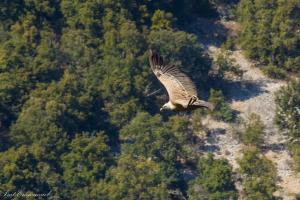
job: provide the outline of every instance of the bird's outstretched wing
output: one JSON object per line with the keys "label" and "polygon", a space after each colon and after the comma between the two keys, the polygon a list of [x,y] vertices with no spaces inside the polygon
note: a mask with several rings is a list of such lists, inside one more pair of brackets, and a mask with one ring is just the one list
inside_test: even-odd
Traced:
{"label": "bird's outstretched wing", "polygon": [[185,74],[179,70],[179,68],[174,65],[165,65],[165,64],[162,57],[156,53],[150,50],[149,62],[152,70],[161,83],[163,84],[167,91],[169,96],[170,101],[174,104],[179,104],[183,106],[183,107],[187,107],[190,100],[192,96],[197,96],[197,91],[195,85],[189,77]]}

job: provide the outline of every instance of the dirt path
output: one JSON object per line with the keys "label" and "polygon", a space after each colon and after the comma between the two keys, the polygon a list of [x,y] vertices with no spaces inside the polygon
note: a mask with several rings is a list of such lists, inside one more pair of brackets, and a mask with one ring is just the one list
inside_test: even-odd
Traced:
{"label": "dirt path", "polygon": [[[260,116],[266,127],[264,142],[265,149],[264,153],[266,157],[275,163],[277,168],[277,173],[281,180],[277,184],[282,188],[275,194],[287,200],[295,200],[295,194],[300,193],[300,174],[295,174],[291,166],[293,162],[289,152],[284,144],[286,139],[275,126],[273,122],[275,114],[275,109],[274,94],[281,86],[285,85],[285,82],[270,79],[263,74],[260,69],[256,68],[252,62],[245,58],[241,51],[233,51],[231,56],[236,60],[236,62],[245,72],[241,80],[235,82],[229,86],[226,92],[230,100],[231,98],[231,107],[235,110],[239,111],[242,118],[252,113],[256,113]],[[210,151],[214,153],[216,157],[222,157],[228,159],[235,170],[239,167],[236,161],[241,155],[242,144],[237,141],[232,133],[234,132],[234,125],[214,121],[210,119],[206,119],[204,122],[211,131],[205,146],[206,151]],[[216,43],[209,43],[206,39],[205,48],[209,55],[213,57],[218,54],[220,48],[216,46]],[[231,25],[235,23],[227,23],[223,28],[227,25]],[[237,26],[229,26],[229,28],[235,27]],[[219,23],[217,27],[221,26]]]}

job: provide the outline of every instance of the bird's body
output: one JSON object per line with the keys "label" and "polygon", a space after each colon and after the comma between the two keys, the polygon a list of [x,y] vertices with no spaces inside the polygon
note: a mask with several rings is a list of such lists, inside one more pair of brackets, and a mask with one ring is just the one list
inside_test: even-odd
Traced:
{"label": "bird's body", "polygon": [[[163,105],[168,108],[170,109],[168,110],[179,111],[190,111],[194,110],[198,108],[207,108],[212,109],[212,105],[210,103],[203,101],[199,100],[197,101],[192,104],[185,106],[184,106],[181,104],[171,103],[173,102],[169,101],[165,104]],[[163,108],[162,110],[164,110]]]}
{"label": "bird's body", "polygon": [[193,110],[199,108],[203,107],[211,109],[214,107],[211,103],[203,101],[198,98],[197,90],[194,84],[190,78],[185,74],[180,71],[175,65],[165,65],[162,57],[157,54],[157,53],[150,51],[149,61],[150,61],[151,68],[154,73],[160,82],[163,84],[167,91],[169,96],[169,101],[160,109],[162,110],[185,111]]}

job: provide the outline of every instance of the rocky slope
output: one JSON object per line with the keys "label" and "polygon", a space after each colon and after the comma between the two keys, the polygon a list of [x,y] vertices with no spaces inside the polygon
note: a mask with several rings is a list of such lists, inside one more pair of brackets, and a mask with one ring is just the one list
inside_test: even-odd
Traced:
{"label": "rocky slope", "polygon": [[[237,50],[232,52],[231,56],[241,68],[245,72],[241,80],[234,80],[226,89],[227,96],[233,109],[239,112],[239,115],[244,118],[253,113],[259,114],[266,127],[264,138],[264,148],[263,152],[265,156],[276,164],[277,169],[277,173],[280,178],[278,185],[282,188],[274,195],[287,199],[295,199],[295,194],[300,193],[300,174],[296,174],[293,170],[292,165],[292,159],[288,150],[285,145],[286,138],[283,135],[276,127],[273,122],[275,114],[275,110],[274,93],[282,86],[286,84],[284,81],[272,80],[264,75],[259,68],[255,67],[254,63],[244,57],[242,50]],[[205,146],[205,151],[214,153],[216,157],[223,157],[229,160],[234,170],[238,169],[238,165],[236,161],[241,155],[242,144],[236,139],[234,133],[236,128],[234,124],[229,124],[221,122],[217,122],[211,119],[206,119],[203,123],[209,128],[211,133],[207,139]],[[206,22],[205,26],[201,25],[202,21],[198,21],[198,26],[194,26],[194,30],[196,30],[200,39],[203,38],[206,50],[211,57],[217,55],[220,50],[218,39],[223,38],[228,34],[232,34],[237,27],[236,22]],[[210,23],[213,23],[210,28],[205,27]]]}

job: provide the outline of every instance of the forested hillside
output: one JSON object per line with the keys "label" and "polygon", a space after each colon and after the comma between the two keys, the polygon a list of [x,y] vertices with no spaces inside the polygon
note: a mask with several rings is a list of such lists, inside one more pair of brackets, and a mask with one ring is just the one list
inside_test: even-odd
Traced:
{"label": "forested hillside", "polygon": [[[208,134],[209,130],[200,122],[209,115],[215,120],[231,123],[240,123],[239,118],[226,100],[226,91],[222,85],[226,80],[227,72],[242,77],[242,72],[224,52],[215,62],[206,53],[204,47],[195,33],[188,31],[191,24],[199,18],[218,20],[221,8],[226,10],[228,5],[242,27],[232,44],[245,50],[247,55],[265,65],[265,71],[273,77],[284,78],[287,73],[299,73],[300,6],[297,0],[285,1],[275,0],[269,4],[267,0],[246,1],[206,0],[109,0],[73,0],[5,0],[0,2],[0,184],[0,197],[4,197],[6,193],[45,194],[47,199],[133,199],[207,199],[211,200],[228,199],[238,199],[239,193],[235,183],[238,179],[227,159],[217,159],[212,154],[200,151],[204,139],[198,135]],[[168,100],[164,90],[155,95],[148,95],[162,87],[153,74],[148,63],[149,48],[155,50],[190,76],[210,102],[215,104],[214,111],[200,110],[190,113],[159,112],[160,106]],[[244,192],[248,199],[272,199],[275,191],[277,178],[273,163],[260,154],[264,127],[258,116],[252,116],[244,125],[241,141],[246,145],[243,156],[238,160]],[[276,100],[277,108],[276,122],[284,134],[292,138],[290,149],[300,170],[299,130],[300,112],[299,81],[295,80],[278,92]]]}
{"label": "forested hillside", "polygon": [[300,54],[299,50],[300,46],[300,0],[290,0],[286,1],[282,0],[241,0],[238,6],[237,13],[237,17],[242,26],[241,35],[239,41],[242,47],[250,58],[258,60],[261,63],[265,65],[264,70],[269,76],[276,78],[286,78],[288,72],[291,73],[295,73],[299,75],[300,65]]}

